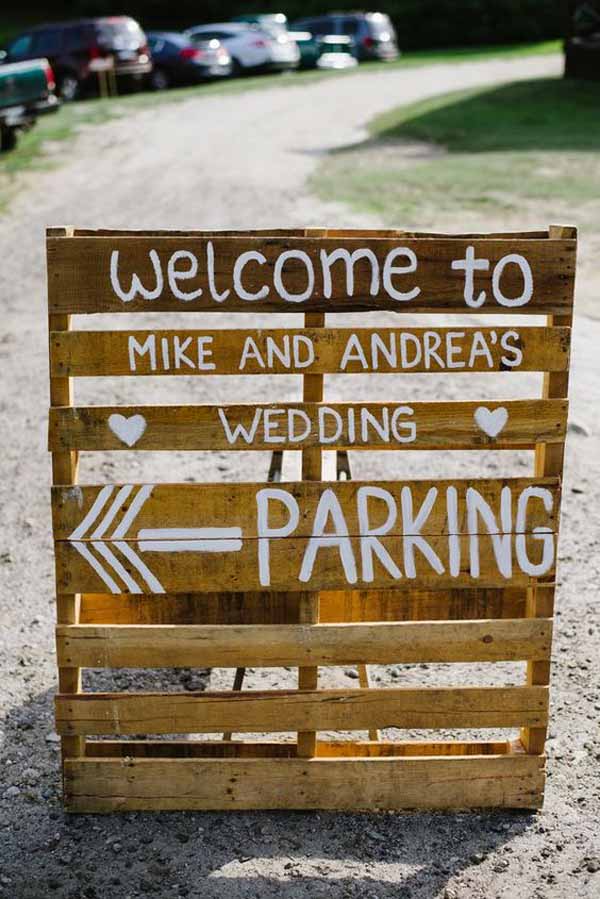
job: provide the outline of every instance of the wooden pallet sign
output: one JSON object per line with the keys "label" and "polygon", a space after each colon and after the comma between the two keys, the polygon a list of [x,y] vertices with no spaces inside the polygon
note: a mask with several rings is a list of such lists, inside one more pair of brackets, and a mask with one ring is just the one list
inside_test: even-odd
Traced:
{"label": "wooden pallet sign", "polygon": [[[279,809],[539,808],[544,793],[544,763],[561,484],[568,405],[568,379],[576,252],[575,228],[554,226],[536,233],[443,235],[395,231],[135,232],[49,228],[47,239],[50,370],[49,446],[53,462],[52,510],[56,564],[58,673],[57,730],[61,736],[65,804],[69,811]],[[263,378],[262,402],[158,405],[79,405],[73,394],[75,378],[183,377]],[[270,477],[247,483],[155,483],[140,475],[149,452],[272,452]],[[82,690],[82,669],[217,667],[237,669],[231,692],[92,692]],[[496,375],[544,372],[542,395],[498,400],[497,390],[474,401],[425,400],[412,389],[415,373],[441,388],[447,375]],[[503,683],[501,674],[419,685],[415,680],[380,689],[369,685],[367,665],[522,662],[522,682]],[[351,480],[353,451],[407,453],[430,450],[430,479]],[[506,467],[493,478],[436,479],[436,459],[458,450],[501,450]],[[77,476],[80,453],[134,453],[135,481],[83,484]],[[373,399],[344,402],[324,396],[324,376],[372,375]],[[297,667],[297,689],[243,690],[246,667]],[[325,689],[318,684],[320,667],[359,665],[359,688]],[[269,377],[300,375],[303,390],[297,401],[269,402]],[[301,479],[280,481],[280,458],[288,450],[301,451]],[[433,731],[427,739],[379,739],[379,729]],[[528,476],[510,461],[519,450],[532,450],[534,465]],[[117,314],[170,313],[142,328]],[[269,313],[295,314],[293,327],[263,327]],[[75,328],[73,316],[100,315],[103,328]],[[337,476],[326,476],[323,452],[337,453]],[[364,326],[351,326],[345,313],[364,313]],[[189,326],[172,315],[200,312]],[[246,313],[246,319],[226,320],[227,313]]]}

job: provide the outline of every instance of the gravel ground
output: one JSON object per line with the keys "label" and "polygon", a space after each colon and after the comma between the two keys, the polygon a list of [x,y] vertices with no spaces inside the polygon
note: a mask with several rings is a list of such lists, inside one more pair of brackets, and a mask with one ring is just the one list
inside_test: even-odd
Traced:
{"label": "gravel ground", "polygon": [[[70,223],[82,227],[203,228],[378,224],[315,200],[304,186],[322,152],[362,139],[364,122],[384,109],[442,90],[559,72],[559,58],[548,57],[359,75],[300,88],[273,88],[245,95],[191,100],[87,131],[68,148],[69,158],[57,169],[31,175],[0,225],[2,253],[0,353],[3,369],[0,403],[5,447],[0,458],[0,598],[3,624],[0,640],[2,731],[0,791],[0,894],[18,899],[161,896],[246,897],[483,897],[593,897],[600,892],[599,798],[597,724],[600,694],[595,665],[598,643],[600,424],[598,420],[600,322],[580,315],[575,328],[572,406],[563,512],[547,794],[542,814],[491,813],[370,815],[276,813],[64,816],[60,805],[57,740],[53,730],[52,701],[56,678],[53,644],[54,601],[48,496],[50,465],[46,452],[47,382],[43,227]],[[143,471],[132,453],[85,460],[83,481],[135,478],[253,479],[267,468],[267,459],[249,454],[179,457],[167,467],[159,454],[148,454]],[[481,470],[468,453],[449,454],[432,473],[430,458],[417,453],[358,457],[358,476],[472,474]],[[376,668],[377,683],[450,682],[476,675],[493,683],[514,681],[518,666],[501,666],[493,676],[482,666],[407,668]],[[414,378],[411,398],[478,398],[491,392],[485,377]],[[230,686],[230,671],[150,673],[143,683],[173,689]],[[124,379],[92,394],[86,385],[78,393],[79,400],[149,401],[146,391]],[[330,377],[326,385],[327,398],[374,398],[372,382],[356,377],[351,386]],[[494,379],[497,397],[526,396],[539,389],[538,375]],[[257,383],[211,378],[222,399],[258,400]],[[508,472],[506,459],[490,453],[481,461],[488,473],[525,473],[529,455],[516,453]],[[177,389],[196,402],[208,399],[208,379],[177,380]],[[125,671],[118,678],[87,676],[90,687],[141,685],[138,676]],[[270,387],[272,398],[298,398],[298,379],[280,377]],[[173,385],[165,379],[152,385],[151,402],[174,401]],[[322,682],[350,685],[356,682],[342,669],[332,669]],[[273,672],[254,673],[253,685],[284,684]],[[388,376],[390,395],[401,395],[403,384]]]}

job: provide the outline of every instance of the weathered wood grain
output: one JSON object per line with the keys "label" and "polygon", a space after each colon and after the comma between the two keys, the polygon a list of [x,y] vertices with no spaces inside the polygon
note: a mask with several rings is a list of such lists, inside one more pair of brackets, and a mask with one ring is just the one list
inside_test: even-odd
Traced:
{"label": "weathered wood grain", "polygon": [[[291,758],[297,757],[297,747],[295,742],[288,741],[222,740],[207,739],[199,740],[104,740],[85,739],[85,755],[90,758]],[[523,751],[519,744],[509,741],[439,741],[431,742],[415,740],[405,741],[382,741],[318,740],[316,746],[317,756],[328,758],[354,758],[496,755],[518,754]]]}
{"label": "weathered wood grain", "polygon": [[[395,238],[217,237],[209,239],[214,249],[214,276],[218,292],[232,291],[221,303],[212,298],[208,281],[207,238],[181,237],[132,237],[48,237],[47,244],[49,311],[53,313],[126,313],[142,311],[216,312],[235,311],[250,313],[258,311],[323,312],[391,309],[404,312],[437,312],[514,313],[514,308],[499,305],[490,297],[493,267],[508,254],[523,254],[532,268],[534,289],[529,304],[519,307],[519,314],[560,314],[572,306],[576,241],[427,238]],[[418,286],[421,293],[408,303],[389,298],[380,281],[375,295],[371,295],[371,265],[363,259],[356,264],[354,295],[349,296],[344,263],[338,262],[333,265],[331,298],[325,298],[319,253],[343,248],[351,252],[365,248],[375,254],[382,269],[387,253],[404,246],[417,255],[417,272],[393,276],[395,289],[407,292]],[[301,250],[311,260],[315,273],[314,287],[307,302],[288,302],[278,297],[273,286],[275,262],[282,252]],[[126,303],[114,292],[110,279],[110,262],[113,251],[119,251],[119,271],[128,289],[133,271],[149,289],[156,288],[156,278],[149,254],[155,250],[162,266],[164,283],[154,300],[137,297]],[[475,291],[487,290],[488,302],[473,310],[464,301],[464,272],[452,269],[453,260],[464,259],[468,245],[474,247],[476,257],[490,260],[489,270],[475,272]],[[187,302],[175,297],[166,275],[169,258],[176,252],[190,253],[198,259],[198,275],[177,285],[188,293],[200,289],[203,294]],[[236,258],[249,251],[261,253],[266,261],[247,265],[243,277],[244,290],[255,294],[265,287],[270,291],[264,299],[249,301],[234,291],[232,276]],[[307,289],[308,277],[304,262],[290,258],[285,267],[285,289],[300,297]],[[524,285],[519,268],[509,264],[502,279],[502,292],[509,297],[520,297]],[[190,270],[187,262],[180,270]]]}
{"label": "weathered wood grain", "polygon": [[[451,373],[517,371],[563,371],[568,368],[570,328],[519,327],[486,328],[410,328],[210,330],[87,331],[53,332],[50,336],[50,363],[52,376],[156,376],[266,375],[320,373],[410,372]],[[522,354],[519,364],[514,347]],[[163,349],[166,342],[166,365]]]}
{"label": "weathered wood grain", "polygon": [[[474,490],[494,511],[497,517],[493,532],[501,532],[499,511],[502,490],[509,488],[511,498],[511,521],[515,520],[519,498],[528,488],[545,488],[551,497],[552,509],[548,512],[540,500],[533,499],[528,503],[527,530],[543,525],[557,531],[560,499],[560,483],[557,477],[545,478],[521,478],[457,480],[381,481],[374,482],[356,481],[336,482],[308,481],[279,484],[275,489],[283,490],[299,504],[301,515],[294,537],[309,537],[314,531],[314,518],[319,499],[326,490],[334,494],[343,510],[350,535],[363,533],[358,516],[357,495],[373,487],[384,490],[393,498],[398,510],[397,524],[389,532],[395,534],[416,533],[415,529],[404,525],[401,511],[401,495],[403,488],[409,488],[416,513],[432,490],[436,491],[436,498],[429,514],[417,532],[426,535],[450,533],[465,534],[469,532],[467,518],[467,491]],[[230,527],[239,525],[245,538],[258,536],[256,495],[269,486],[263,483],[184,483],[154,485],[129,526],[118,537],[123,540],[137,540],[140,529],[156,531],[166,528]],[[57,486],[52,489],[52,505],[55,540],[67,540],[89,514],[101,495],[105,499],[102,509],[77,540],[110,540],[145,485],[116,485]],[[274,528],[286,526],[290,513],[282,502],[274,498],[269,507],[269,525]],[[368,501],[369,514],[374,526],[386,520],[387,508],[381,499],[371,496]],[[448,488],[456,488],[458,528],[450,527],[447,519],[446,494]],[[116,502],[119,510],[102,535],[95,533]],[[157,535],[146,540],[162,539]]]}
{"label": "weathered wood grain", "polygon": [[538,808],[542,802],[544,775],[544,757],[500,755],[450,758],[294,759],[89,759],[69,760],[65,767],[65,788],[67,809],[76,812],[98,812],[154,810],[333,809],[384,809],[489,807]]}
{"label": "weathered wood grain", "polygon": [[547,722],[548,687],[466,687],[332,690],[264,691],[209,693],[153,693],[56,695],[56,721],[58,733],[65,735],[87,734],[102,735],[234,732],[349,730],[367,730],[374,727],[421,728],[507,728],[522,726],[542,726]]}
{"label": "weathered wood grain", "polygon": [[[260,579],[257,539],[244,540],[240,550],[225,555],[219,552],[164,552],[156,550],[143,552],[143,560],[166,593],[255,591],[267,586],[268,590],[346,590],[352,585],[342,564],[338,548],[332,545],[320,547],[305,582],[299,578],[309,538],[276,538],[270,541],[270,583]],[[438,574],[420,552],[415,552],[415,576],[406,577],[404,554],[406,536],[386,536],[379,538],[381,545],[399,568],[399,578],[383,565],[375,564],[372,581],[364,581],[359,537],[348,537],[353,558],[356,562],[356,587],[393,588],[399,585],[430,589],[466,587],[528,586],[533,580],[513,561],[511,578],[501,575],[492,546],[492,537],[483,533],[478,540],[479,574],[473,576],[469,552],[469,537],[459,536],[456,540],[460,547],[460,572],[453,576],[449,569],[449,538],[445,536],[428,536],[427,543],[440,560],[443,570]],[[107,592],[107,583],[82,555],[76,545],[60,540],[55,545],[57,588],[64,592]],[[110,592],[161,593],[118,548],[112,543],[109,548],[118,552],[118,561],[135,585],[135,590],[110,564],[106,565],[97,555],[101,566],[115,581],[117,589],[110,588]],[[535,565],[542,560],[542,544],[537,535],[525,535],[528,556]],[[547,575],[551,578],[555,570],[555,535],[546,535],[554,547]],[[516,535],[512,534],[510,541],[513,559]],[[99,541],[101,545],[108,546],[108,541]]]}
{"label": "weathered wood grain", "polygon": [[[253,593],[185,593],[173,595],[82,594],[80,622],[84,624],[281,624],[298,622],[298,593],[261,591]],[[457,588],[429,591],[418,590],[411,586],[406,589],[326,591],[320,593],[320,621],[326,623],[369,621],[457,620],[521,618],[525,616],[527,588]]]}
{"label": "weathered wood grain", "polygon": [[262,667],[433,662],[476,662],[538,660],[546,657],[551,647],[552,622],[546,619],[453,622],[335,624],[259,625],[255,626],[189,625],[96,626],[92,625],[57,626],[57,653],[59,665],[91,668],[158,667]]}
{"label": "weathered wood grain", "polygon": [[[468,402],[408,403],[274,403],[240,405],[106,406],[51,408],[49,423],[49,448],[53,451],[75,450],[86,451],[132,449],[113,432],[107,423],[112,415],[143,416],[147,426],[134,445],[135,451],[174,450],[281,450],[320,446],[327,449],[382,450],[447,449],[531,449],[538,443],[563,442],[566,431],[568,401],[561,399],[547,399],[481,403]],[[509,415],[506,424],[497,437],[488,436],[475,422],[475,411],[482,406],[494,410],[504,407]],[[227,435],[219,410],[232,429],[241,424],[247,429],[252,427],[256,416],[256,430],[249,440],[240,435],[232,442]],[[370,418],[362,428],[360,422],[362,414],[373,416],[381,428],[387,414],[389,422],[396,419],[397,431],[395,435],[390,425],[390,438],[387,442]],[[295,422],[295,436],[306,433],[305,440],[291,440],[288,414],[293,409],[308,417],[310,427]],[[354,410],[354,439],[350,432],[349,413]],[[319,435],[319,416],[323,417],[323,434]],[[339,422],[335,414],[341,416],[341,433],[337,436]],[[270,425],[265,429],[265,412]]]}

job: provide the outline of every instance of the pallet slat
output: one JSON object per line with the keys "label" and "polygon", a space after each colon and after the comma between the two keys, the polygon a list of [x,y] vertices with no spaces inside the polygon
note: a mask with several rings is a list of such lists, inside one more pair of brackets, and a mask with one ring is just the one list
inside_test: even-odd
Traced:
{"label": "pallet slat", "polygon": [[317,624],[238,626],[161,626],[58,626],[57,631],[57,650],[59,665],[67,667],[102,668],[147,667],[273,667],[323,665],[416,663],[421,662],[476,662],[535,660],[544,659],[550,651],[552,622],[543,618],[510,621],[341,624],[337,625]]}
{"label": "pallet slat", "polygon": [[[85,755],[89,758],[260,758],[297,758],[297,742],[284,742],[217,740],[85,740]],[[416,740],[408,741],[381,741],[318,740],[316,744],[316,756],[326,758],[354,758],[498,755],[517,754],[524,751],[519,744],[509,741],[444,741],[428,742]]]}
{"label": "pallet slat", "polygon": [[52,332],[50,336],[51,373],[55,376],[156,376],[266,375],[293,374],[427,372],[438,374],[443,372],[562,371],[568,369],[570,328],[517,327],[499,328],[408,328],[203,330],[93,331]]}
{"label": "pallet slat", "polygon": [[[350,535],[359,535],[366,529],[360,518],[358,497],[374,522],[385,522],[387,512],[381,493],[387,493],[399,512],[390,533],[395,535],[417,533],[415,527],[405,523],[401,510],[403,492],[409,491],[415,516],[425,501],[432,500],[431,510],[417,532],[424,535],[468,534],[468,494],[475,494],[497,514],[497,520],[483,529],[498,533],[501,529],[499,511],[503,494],[510,492],[510,520],[515,521],[521,495],[526,491],[546,490],[550,508],[535,495],[528,501],[525,528],[529,533],[541,525],[557,531],[560,493],[559,478],[539,478],[472,479],[401,481],[307,481],[274,485],[262,483],[235,484],[197,483],[144,485],[140,484],[66,487],[54,487],[52,491],[53,528],[55,540],[68,540],[76,531],[78,541],[109,540],[137,541],[142,530],[146,541],[165,539],[164,528],[192,529],[204,525],[203,540],[218,539],[218,535],[211,536],[206,529],[238,526],[244,539],[259,537],[257,517],[257,495],[266,496],[274,489],[275,494],[269,502],[268,515],[270,528],[283,528],[289,520],[289,510],[278,496],[283,492],[300,506],[301,515],[293,534],[294,538],[313,535],[316,508],[324,492],[335,495],[343,511]],[[456,522],[449,520],[446,497],[449,489],[456,494]],[[133,505],[135,512],[126,528],[120,525]],[[96,532],[101,524],[103,533]]]}
{"label": "pallet slat", "polygon": [[[49,312],[58,313],[198,312],[331,312],[385,310],[406,312],[515,313],[515,306],[493,300],[493,271],[505,256],[524,256],[531,270],[533,289],[529,302],[516,308],[519,314],[547,314],[564,312],[572,306],[576,240],[514,240],[435,238],[383,238],[273,237],[210,237],[107,237],[47,238]],[[485,304],[472,308],[464,301],[465,273],[451,264],[464,259],[470,245],[477,257],[490,261],[487,270],[475,272],[475,290],[488,293]],[[329,292],[321,253],[329,254],[340,249],[351,252],[368,250],[376,261],[377,281],[373,291],[373,268],[364,258],[354,265],[354,291],[350,291],[343,260],[333,263]],[[501,288],[503,297],[520,298],[524,291],[524,277],[518,264],[506,264],[502,272]],[[168,278],[169,261],[174,253],[190,254],[175,270],[193,272],[196,259],[196,271],[190,280]],[[233,272],[238,257],[248,252],[260,253],[264,262],[247,264],[237,284]],[[406,254],[396,258],[397,270],[384,275],[388,255],[405,248],[417,261],[411,272]],[[305,253],[304,259],[288,258],[278,286],[277,263],[283,253]],[[133,273],[151,294],[145,299],[132,286]],[[404,301],[389,290],[405,293]],[[283,298],[284,292],[296,298],[291,301]],[[211,266],[209,243],[215,256]],[[111,279],[111,263],[115,258],[114,271]],[[209,284],[212,266],[214,283]]]}
{"label": "pallet slat", "polygon": [[[326,449],[383,450],[450,449],[531,449],[538,443],[555,443],[565,439],[568,403],[565,399],[497,401],[488,403],[461,402],[435,403],[335,403],[329,404],[295,403],[230,405],[164,406],[99,406],[52,408],[49,419],[49,448],[53,451],[130,450],[134,445],[136,451],[173,450],[295,450],[319,446]],[[482,407],[492,414],[501,409],[507,410],[505,423],[496,436],[489,436],[477,422],[476,415]],[[134,430],[123,423],[135,417]],[[290,424],[289,412],[297,416]],[[238,429],[243,427],[247,437]]]}
{"label": "pallet slat", "polygon": [[547,722],[548,688],[541,687],[464,687],[383,689],[270,691],[186,694],[108,694],[56,695],[57,732],[64,735],[83,734],[111,735],[149,733],[205,733],[225,731],[237,732],[347,730],[364,730],[387,727],[410,728],[458,728],[542,726]]}
{"label": "pallet slat", "polygon": [[72,811],[98,812],[143,810],[342,809],[384,809],[490,807],[538,808],[542,801],[544,759],[539,756],[488,756],[433,758],[305,759],[108,759],[68,759],[65,764],[65,786],[67,806]]}
{"label": "pallet slat", "polygon": [[[454,538],[460,558],[460,570],[455,575],[449,568],[450,541],[448,536],[427,536],[427,546],[436,556],[442,568],[436,571],[422,553],[414,552],[414,574],[406,575],[405,543],[413,538],[400,536],[378,537],[381,548],[397,567],[397,571],[378,564],[367,578],[361,564],[361,537],[350,537],[345,540],[345,568],[337,544],[321,546],[303,577],[307,580],[300,579],[311,538],[281,538],[270,541],[268,575],[259,565],[258,540],[244,540],[241,547],[227,556],[227,566],[223,565],[223,552],[204,551],[180,553],[166,549],[158,543],[136,555],[136,561],[121,553],[122,547],[116,547],[118,567],[98,553],[97,547],[82,556],[82,544],[60,541],[55,544],[56,578],[61,592],[102,592],[107,589],[116,594],[129,591],[135,593],[224,591],[237,592],[256,591],[266,586],[269,590],[345,590],[353,585],[392,589],[398,586],[434,589],[464,587],[502,587],[509,579],[511,586],[527,586],[533,579],[517,562],[516,540],[525,541],[529,562],[543,567],[544,573],[551,579],[555,573],[556,535],[546,532],[543,542],[537,534],[505,535],[513,561],[511,578],[501,573],[492,543],[493,537],[486,534],[477,537],[477,550],[472,553],[479,566],[475,574],[470,552],[472,538],[462,535]],[[99,546],[114,546],[107,541],[97,541]],[[146,570],[140,571],[142,561]],[[547,557],[544,547],[550,548]]]}
{"label": "pallet slat", "polygon": [[[80,622],[85,624],[281,624],[298,622],[298,594],[262,591],[251,593],[185,593],[173,595],[82,594]],[[433,591],[418,590],[411,585],[409,589],[324,591],[320,595],[320,619],[322,623],[370,621],[458,620],[520,618],[525,616],[527,588],[457,588]]]}

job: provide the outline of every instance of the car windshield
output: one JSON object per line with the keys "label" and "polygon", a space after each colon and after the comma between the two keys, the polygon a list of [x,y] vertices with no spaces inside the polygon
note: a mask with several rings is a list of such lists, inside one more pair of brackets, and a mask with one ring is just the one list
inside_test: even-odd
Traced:
{"label": "car windshield", "polygon": [[138,49],[145,44],[145,38],[144,33],[138,24],[133,19],[121,19],[113,21],[105,20],[98,24],[96,29],[97,39],[100,46],[114,50],[133,50]]}

